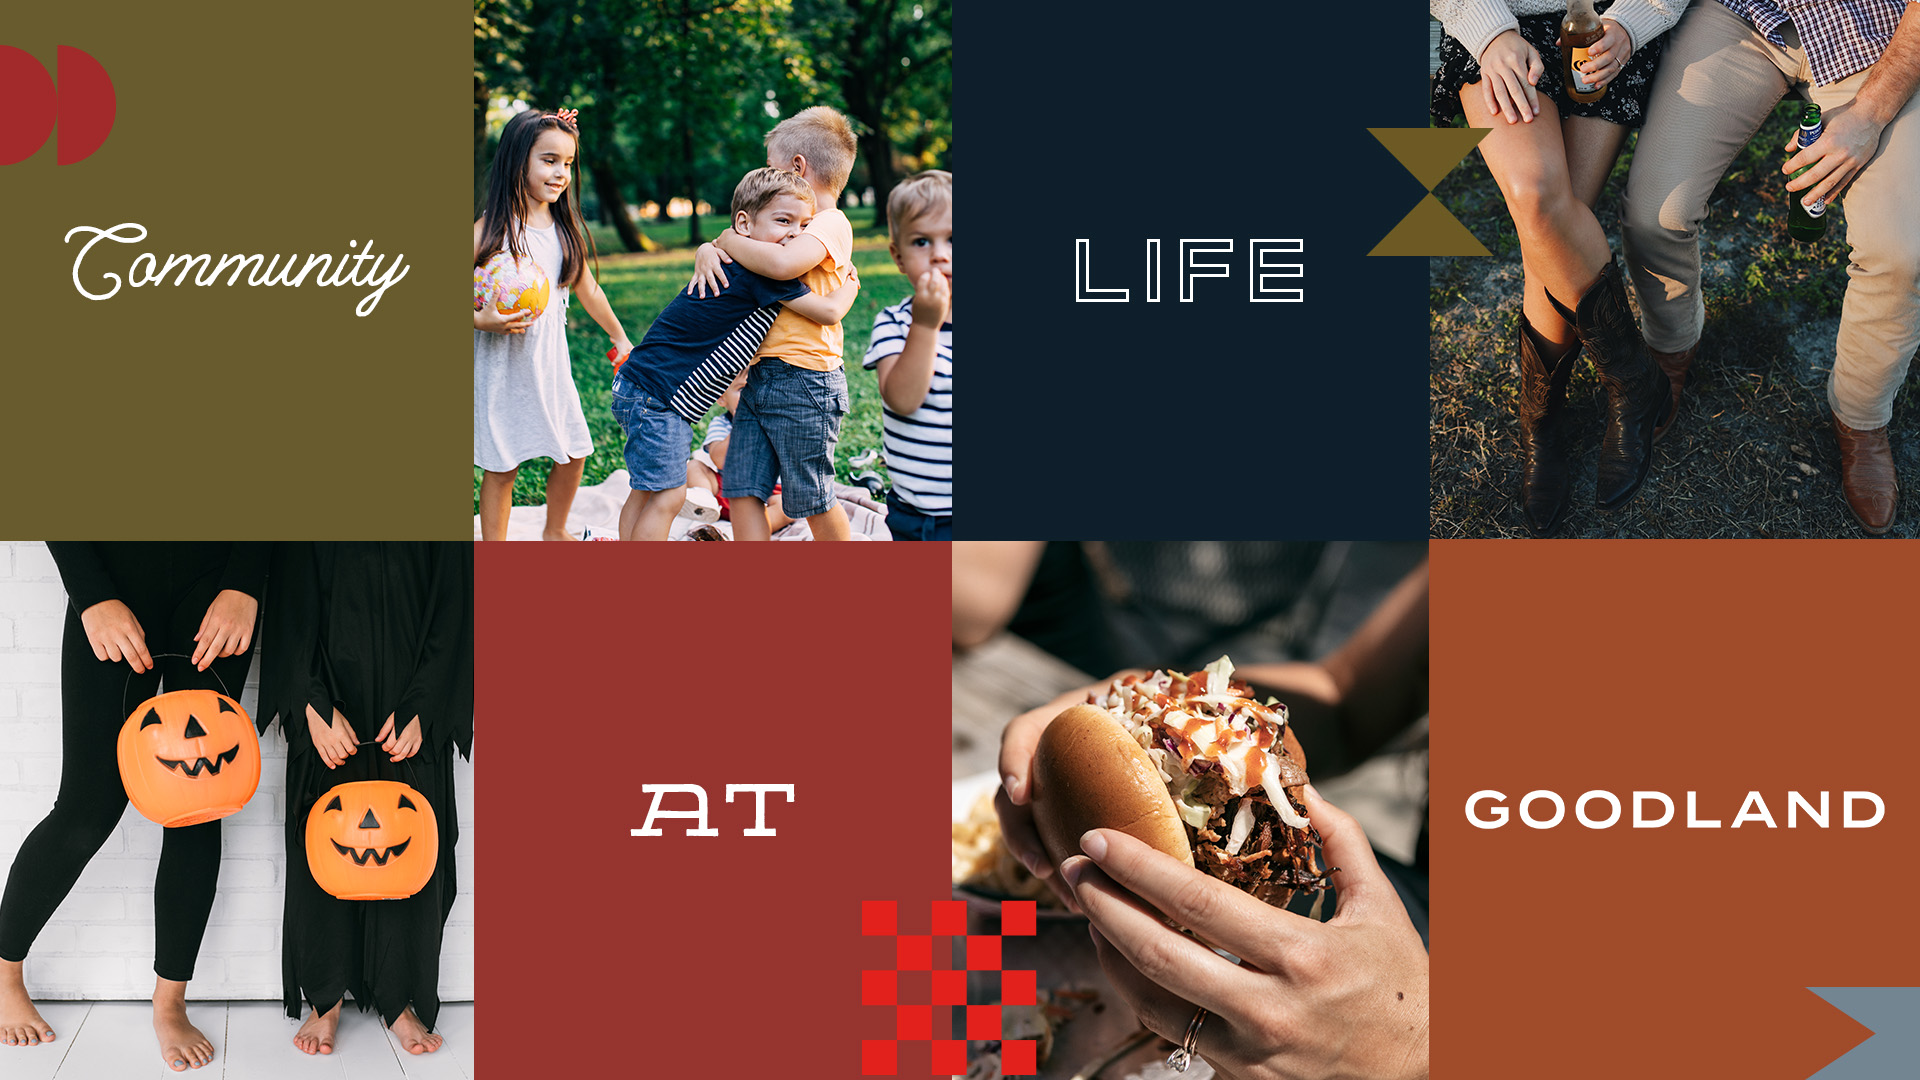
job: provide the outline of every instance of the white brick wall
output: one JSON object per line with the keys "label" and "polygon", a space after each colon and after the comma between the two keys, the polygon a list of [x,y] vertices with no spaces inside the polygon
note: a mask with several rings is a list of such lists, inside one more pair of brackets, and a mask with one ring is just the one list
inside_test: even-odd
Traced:
{"label": "white brick wall", "polygon": [[[59,652],[66,600],[55,565],[42,542],[0,542],[0,884],[4,884],[20,843],[53,805],[60,773]],[[153,886],[163,830],[130,808],[36,942],[25,966],[29,990],[42,999],[144,999],[153,992]],[[278,999],[282,996],[280,947],[284,881],[285,745],[275,727],[262,742],[264,765],[259,792],[241,813],[224,820],[220,885],[189,993],[196,999]],[[462,836],[458,854],[461,890],[450,918],[443,949],[440,989],[443,1000],[472,1000],[474,980],[473,911],[474,789],[471,765],[456,758],[455,779]],[[240,698],[244,708],[257,708],[257,661]]]}

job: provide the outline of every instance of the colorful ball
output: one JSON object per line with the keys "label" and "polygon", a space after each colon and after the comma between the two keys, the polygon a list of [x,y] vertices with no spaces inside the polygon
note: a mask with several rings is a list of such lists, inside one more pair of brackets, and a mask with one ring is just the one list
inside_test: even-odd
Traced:
{"label": "colorful ball", "polygon": [[496,253],[474,271],[474,310],[491,301],[499,313],[507,316],[517,310],[531,311],[535,320],[547,307],[551,294],[551,282],[544,270],[530,257],[516,260],[510,252],[504,250]]}

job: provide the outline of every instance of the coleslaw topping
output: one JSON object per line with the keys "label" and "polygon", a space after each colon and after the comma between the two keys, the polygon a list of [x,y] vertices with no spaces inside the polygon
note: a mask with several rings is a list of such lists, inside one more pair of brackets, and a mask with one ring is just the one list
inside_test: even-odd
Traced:
{"label": "coleslaw topping", "polygon": [[[1286,706],[1270,699],[1265,705],[1253,698],[1248,684],[1234,681],[1232,661],[1224,656],[1194,674],[1162,669],[1145,677],[1127,676],[1110,683],[1104,695],[1094,702],[1119,720],[1149,755],[1169,789],[1181,818],[1197,830],[1205,827],[1217,804],[1198,797],[1205,778],[1216,772],[1224,781],[1229,795],[1239,798],[1261,790],[1280,818],[1292,828],[1307,829],[1310,823],[1283,789],[1308,782],[1303,770],[1283,751],[1282,739],[1288,715]],[[1236,854],[1245,840],[1252,807],[1243,799],[1243,812],[1235,814],[1235,836],[1228,840],[1229,854]]]}

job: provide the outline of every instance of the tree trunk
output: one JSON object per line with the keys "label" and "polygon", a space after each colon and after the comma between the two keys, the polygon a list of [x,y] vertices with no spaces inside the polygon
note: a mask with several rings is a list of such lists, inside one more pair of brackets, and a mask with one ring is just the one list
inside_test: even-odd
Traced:
{"label": "tree trunk", "polygon": [[628,206],[620,191],[617,178],[610,166],[596,158],[590,162],[590,170],[600,204],[627,252],[639,252],[645,249],[644,241],[635,223],[629,213]]}
{"label": "tree trunk", "polygon": [[689,243],[697,248],[703,241],[699,209],[699,193],[694,162],[694,145],[688,98],[683,96],[681,129],[683,158],[685,166],[686,188],[690,204],[689,227]]}
{"label": "tree trunk", "polygon": [[484,207],[488,166],[486,130],[486,116],[488,96],[483,78],[477,71],[474,76],[474,185],[474,217],[478,220]]}
{"label": "tree trunk", "polygon": [[866,162],[875,204],[874,227],[881,230],[888,228],[887,200],[897,181],[892,145],[880,125],[868,124],[868,133],[860,137],[860,151]]}
{"label": "tree trunk", "polygon": [[[683,174],[689,206],[689,243],[696,247],[703,243],[699,209],[699,186],[694,151],[693,117],[696,100],[702,92],[691,73],[683,68],[679,78],[678,97]],[[682,0],[679,6],[681,41],[693,41],[695,27],[695,10],[686,0]]]}

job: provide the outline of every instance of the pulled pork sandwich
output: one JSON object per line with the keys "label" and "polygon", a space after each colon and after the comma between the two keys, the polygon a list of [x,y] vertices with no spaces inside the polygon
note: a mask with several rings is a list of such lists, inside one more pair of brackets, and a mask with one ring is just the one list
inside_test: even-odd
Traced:
{"label": "pulled pork sandwich", "polygon": [[1232,681],[1232,663],[1224,657],[1195,674],[1166,671],[1117,679],[1085,705],[1073,705],[1048,725],[1039,741],[1034,764],[1034,821],[1054,865],[1079,852],[1080,835],[1100,826],[1122,831],[1270,903],[1284,907],[1297,890],[1324,890],[1329,871],[1318,865],[1320,837],[1305,814],[1300,790],[1307,782],[1304,754],[1287,723],[1287,708],[1270,698],[1265,705],[1253,699],[1247,683]]}

